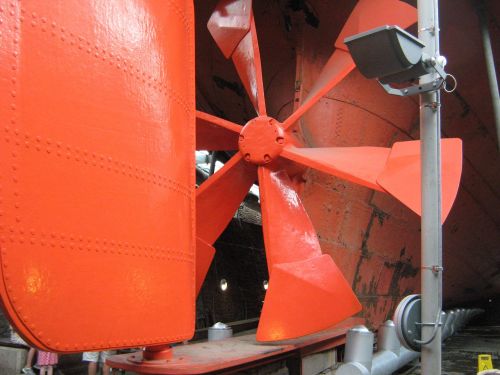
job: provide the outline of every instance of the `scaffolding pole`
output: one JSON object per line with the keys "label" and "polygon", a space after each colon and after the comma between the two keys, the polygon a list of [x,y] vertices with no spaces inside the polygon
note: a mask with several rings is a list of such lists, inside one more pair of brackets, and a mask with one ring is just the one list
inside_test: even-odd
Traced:
{"label": "scaffolding pole", "polygon": [[484,0],[477,5],[477,11],[479,18],[481,32],[487,72],[488,76],[488,80],[492,102],[495,126],[496,126],[497,146],[500,150],[500,97],[497,78],[495,68],[495,62],[491,42],[490,34],[488,26],[489,22],[488,18],[488,14]]}
{"label": "scaffolding pole", "polygon": [[[421,308],[422,328],[422,334],[421,367],[423,375],[441,375],[441,326],[436,329],[435,324],[439,324],[442,301],[442,241],[441,212],[441,165],[440,134],[441,130],[440,117],[440,91],[421,93],[420,100],[421,173],[422,210],[421,223],[421,284],[422,304]],[[418,36],[425,44],[424,53],[430,56],[436,57],[440,55],[439,46],[438,0],[418,0]],[[420,78],[420,84],[424,84],[436,78],[434,73]]]}

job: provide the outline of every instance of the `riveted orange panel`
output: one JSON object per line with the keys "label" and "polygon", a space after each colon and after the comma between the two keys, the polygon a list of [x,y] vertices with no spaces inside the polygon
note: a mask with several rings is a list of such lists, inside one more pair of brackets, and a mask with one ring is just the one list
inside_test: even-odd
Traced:
{"label": "riveted orange panel", "polygon": [[0,295],[3,306],[11,321],[29,342],[46,350],[64,352],[149,345],[180,341],[191,337],[194,329],[194,218],[194,159],[195,137],[193,3],[188,0],[87,0],[15,1],[0,1],[0,256],[1,268]]}

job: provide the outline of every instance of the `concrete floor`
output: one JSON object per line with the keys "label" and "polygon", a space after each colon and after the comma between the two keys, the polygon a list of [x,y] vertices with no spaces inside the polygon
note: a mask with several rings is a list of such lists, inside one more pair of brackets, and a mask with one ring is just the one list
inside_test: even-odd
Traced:
{"label": "concrete floor", "polygon": [[[500,326],[469,326],[464,329],[447,340],[443,346],[442,375],[465,375],[476,374],[477,370],[477,358],[479,354],[492,354],[493,364],[496,368],[500,368]],[[420,365],[416,364],[400,371],[398,374],[405,375],[421,375]]]}

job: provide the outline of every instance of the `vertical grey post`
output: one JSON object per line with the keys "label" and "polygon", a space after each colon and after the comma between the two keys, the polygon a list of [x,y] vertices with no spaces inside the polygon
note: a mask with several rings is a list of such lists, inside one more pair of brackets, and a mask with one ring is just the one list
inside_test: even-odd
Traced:
{"label": "vertical grey post", "polygon": [[496,125],[497,139],[497,146],[500,150],[500,98],[495,66],[495,62],[492,49],[490,35],[488,27],[488,15],[485,2],[481,1],[477,7],[483,44],[487,72],[494,113],[494,120]]}
{"label": "vertical grey post", "polygon": [[[420,94],[420,127],[421,149],[421,182],[422,206],[421,229],[421,267],[422,323],[433,323],[440,317],[441,303],[442,273],[440,269],[441,265],[441,180],[440,157],[440,93],[438,91]],[[424,53],[433,57],[439,56],[439,39],[438,0],[418,0],[418,36],[425,44]],[[438,328],[436,335],[430,343],[422,346],[421,357],[422,375],[441,375],[441,328]],[[422,340],[426,341],[430,339],[435,327],[424,325],[422,329]],[[420,78],[422,84],[435,79],[435,74],[430,74]]]}

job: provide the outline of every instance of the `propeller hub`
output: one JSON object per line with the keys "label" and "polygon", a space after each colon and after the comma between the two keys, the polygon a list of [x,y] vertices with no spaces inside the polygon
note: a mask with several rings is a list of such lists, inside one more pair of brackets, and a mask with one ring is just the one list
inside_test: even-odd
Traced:
{"label": "propeller hub", "polygon": [[268,116],[259,116],[249,121],[243,128],[240,133],[238,142],[239,146],[239,151],[247,162],[258,165],[268,164],[277,158],[280,154],[285,144],[285,132],[278,121]]}

